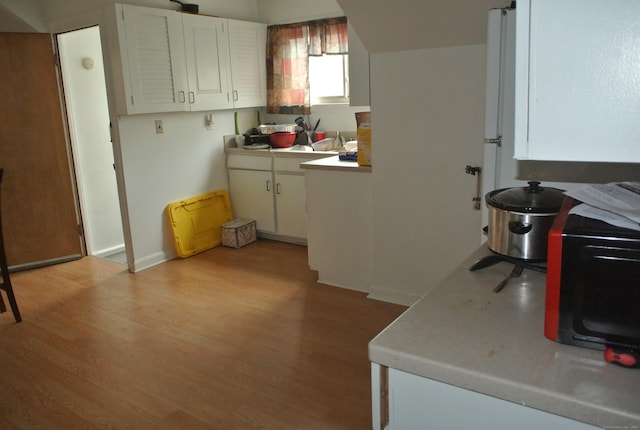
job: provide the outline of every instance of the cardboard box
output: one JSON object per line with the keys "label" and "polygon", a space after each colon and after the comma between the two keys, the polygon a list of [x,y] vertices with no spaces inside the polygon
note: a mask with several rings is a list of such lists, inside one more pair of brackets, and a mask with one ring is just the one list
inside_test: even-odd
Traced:
{"label": "cardboard box", "polygon": [[357,161],[359,165],[372,166],[372,136],[370,118],[370,112],[356,112],[357,132]]}
{"label": "cardboard box", "polygon": [[226,223],[222,224],[221,228],[222,230],[222,245],[235,248],[239,248],[256,241],[256,223],[254,220],[246,219],[235,219]]}

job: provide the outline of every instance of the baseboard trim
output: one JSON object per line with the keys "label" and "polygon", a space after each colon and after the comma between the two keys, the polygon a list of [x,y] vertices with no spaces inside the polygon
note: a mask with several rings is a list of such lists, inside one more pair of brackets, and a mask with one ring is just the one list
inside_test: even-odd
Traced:
{"label": "baseboard trim", "polygon": [[121,253],[125,251],[126,249],[124,243],[113,247],[107,248],[97,251],[92,254],[93,256],[101,258],[105,258],[115,254]]}
{"label": "baseboard trim", "polygon": [[386,289],[378,287],[372,287],[368,297],[370,299],[406,306],[410,306],[416,302],[420,297],[412,294],[409,294],[393,290]]}
{"label": "baseboard trim", "polygon": [[366,289],[355,288],[350,286],[347,286],[332,282],[324,280],[325,279],[319,279],[318,278],[317,283],[330,286],[335,287],[346,289],[359,292],[368,293],[368,290]]}
{"label": "baseboard trim", "polygon": [[139,259],[134,257],[133,265],[130,261],[128,267],[130,272],[135,273],[152,267],[173,259],[177,257],[176,253],[171,253],[162,251],[144,257]]}
{"label": "baseboard trim", "polygon": [[78,254],[75,254],[67,256],[52,259],[44,260],[36,262],[32,262],[10,266],[8,268],[10,273],[34,269],[51,265],[59,264],[68,262],[80,259],[82,256]]}

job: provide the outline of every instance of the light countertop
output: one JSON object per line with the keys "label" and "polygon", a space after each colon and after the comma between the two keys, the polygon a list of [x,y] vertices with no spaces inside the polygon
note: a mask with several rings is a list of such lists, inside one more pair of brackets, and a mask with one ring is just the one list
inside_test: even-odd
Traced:
{"label": "light countertop", "polygon": [[279,156],[288,157],[307,158],[330,157],[336,154],[336,152],[326,151],[314,151],[294,150],[290,148],[280,148],[258,149],[247,149],[235,147],[225,147],[225,153],[230,154],[250,155],[267,156],[271,156],[275,155]]}
{"label": "light countertop", "polygon": [[303,169],[320,170],[358,172],[371,173],[371,166],[360,166],[356,161],[344,161],[340,160],[337,151],[313,151],[310,146],[299,147],[299,145],[287,148],[249,149],[238,147],[234,135],[224,136],[225,154],[271,156],[307,159],[314,159],[311,161],[304,162],[299,166]]}
{"label": "light countertop", "polygon": [[349,171],[354,172],[371,173],[371,166],[361,166],[355,161],[344,161],[340,160],[338,155],[334,155],[316,160],[306,162],[301,164],[301,168],[306,169]]}
{"label": "light countertop", "polygon": [[491,253],[484,244],[433,290],[424,296],[369,343],[369,357],[372,362],[459,387],[482,393],[601,427],[640,428],[640,370],[623,368],[604,362],[603,352],[556,343],[544,337],[545,274],[524,269],[521,277],[512,279],[500,293],[494,293],[493,288],[511,272],[513,265],[505,262],[473,272],[467,270],[476,260]]}

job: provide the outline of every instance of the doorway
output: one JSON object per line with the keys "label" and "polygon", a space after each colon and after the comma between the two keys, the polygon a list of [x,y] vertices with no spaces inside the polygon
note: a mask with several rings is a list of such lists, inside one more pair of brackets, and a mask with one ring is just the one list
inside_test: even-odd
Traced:
{"label": "doorway", "polygon": [[116,261],[126,265],[125,247],[114,164],[114,157],[110,130],[108,106],[99,27],[94,26],[57,35],[57,41],[64,95],[81,215],[87,254]]}

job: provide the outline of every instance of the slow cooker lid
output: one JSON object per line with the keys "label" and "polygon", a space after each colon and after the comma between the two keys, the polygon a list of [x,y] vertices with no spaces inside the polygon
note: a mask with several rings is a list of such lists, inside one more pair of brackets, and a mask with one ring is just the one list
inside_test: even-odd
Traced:
{"label": "slow cooker lid", "polygon": [[500,189],[489,192],[486,196],[486,201],[488,205],[501,209],[518,212],[537,213],[557,213],[559,210],[565,197],[562,190],[554,188],[540,186],[540,182],[534,181],[530,181],[528,187],[520,187]]}

